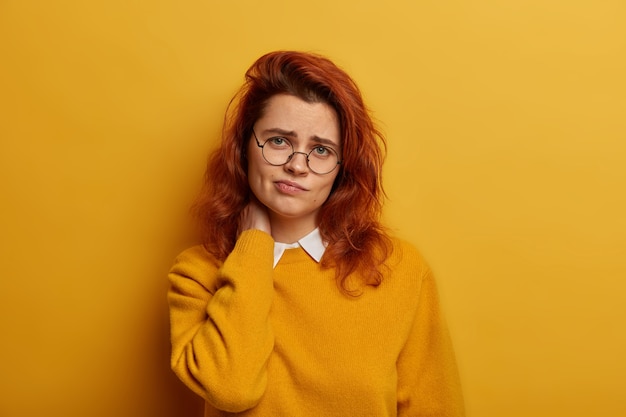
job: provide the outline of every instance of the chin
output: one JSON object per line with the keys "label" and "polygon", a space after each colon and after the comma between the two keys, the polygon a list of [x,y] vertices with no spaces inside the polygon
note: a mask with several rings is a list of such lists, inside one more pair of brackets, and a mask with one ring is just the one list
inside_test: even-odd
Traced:
{"label": "chin", "polygon": [[270,207],[269,209],[272,215],[279,218],[289,220],[302,220],[304,221],[315,215],[311,212],[307,212],[296,210],[275,209]]}

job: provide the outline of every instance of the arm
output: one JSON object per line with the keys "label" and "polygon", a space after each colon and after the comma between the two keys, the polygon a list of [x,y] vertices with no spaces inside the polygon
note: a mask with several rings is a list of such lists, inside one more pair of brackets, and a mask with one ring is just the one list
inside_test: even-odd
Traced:
{"label": "arm", "polygon": [[196,247],[184,252],[178,257],[169,275],[171,287],[168,293],[172,347],[171,366],[179,378],[192,390],[203,397],[214,407],[225,411],[238,412],[251,408],[258,403],[265,390],[267,379],[266,364],[273,347],[273,334],[268,318],[273,293],[272,270],[273,241],[271,236],[258,230],[248,230],[241,234],[233,250],[221,267],[202,247]]}
{"label": "arm", "polygon": [[398,359],[397,365],[398,373],[398,417],[461,417],[465,415],[456,362],[450,338],[441,312],[435,283],[430,270],[426,269],[422,281],[419,297],[419,302],[410,335]]}

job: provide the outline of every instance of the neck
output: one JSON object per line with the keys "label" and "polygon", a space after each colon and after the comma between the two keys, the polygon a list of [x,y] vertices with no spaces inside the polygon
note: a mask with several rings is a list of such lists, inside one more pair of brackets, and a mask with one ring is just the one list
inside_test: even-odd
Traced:
{"label": "neck", "polygon": [[271,234],[274,240],[274,241],[284,243],[294,243],[314,230],[317,226],[315,222],[304,222],[301,220],[279,218],[275,216],[270,218],[271,226]]}

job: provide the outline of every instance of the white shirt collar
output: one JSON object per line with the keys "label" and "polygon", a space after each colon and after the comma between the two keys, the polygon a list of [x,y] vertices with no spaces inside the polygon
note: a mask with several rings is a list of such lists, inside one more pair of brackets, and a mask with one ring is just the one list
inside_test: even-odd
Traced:
{"label": "white shirt collar", "polygon": [[274,247],[274,268],[277,264],[286,250],[300,247],[317,262],[319,263],[325,251],[327,245],[323,242],[318,227],[311,232],[294,243],[290,244],[278,242],[275,242]]}

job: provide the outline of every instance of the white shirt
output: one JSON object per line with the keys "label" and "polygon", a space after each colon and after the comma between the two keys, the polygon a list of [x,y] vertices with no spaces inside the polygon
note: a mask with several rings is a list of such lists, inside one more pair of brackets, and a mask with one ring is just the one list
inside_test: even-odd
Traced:
{"label": "white shirt", "polygon": [[325,251],[327,245],[323,242],[318,227],[311,232],[294,243],[288,244],[287,243],[275,242],[274,247],[274,262],[273,266],[275,267],[281,258],[285,250],[302,247],[307,254],[317,262],[319,263]]}

